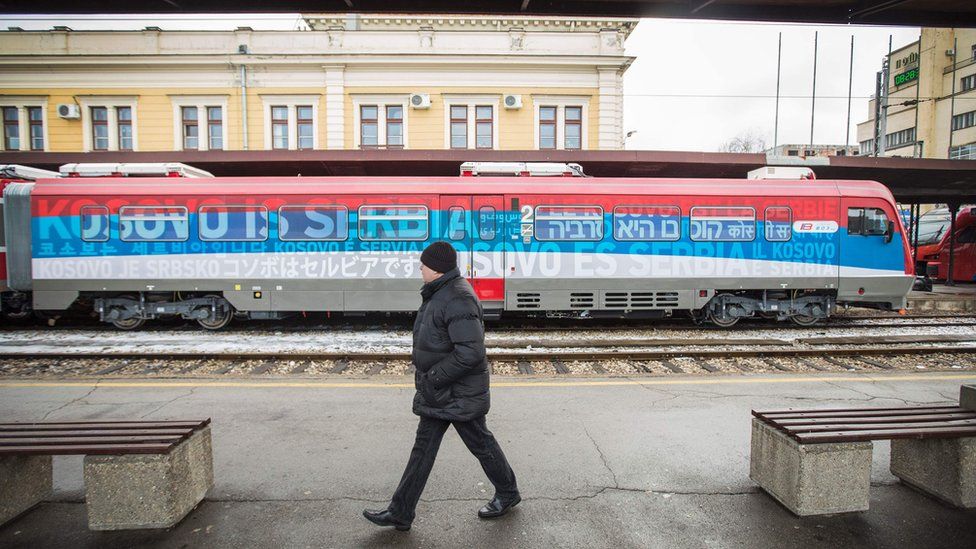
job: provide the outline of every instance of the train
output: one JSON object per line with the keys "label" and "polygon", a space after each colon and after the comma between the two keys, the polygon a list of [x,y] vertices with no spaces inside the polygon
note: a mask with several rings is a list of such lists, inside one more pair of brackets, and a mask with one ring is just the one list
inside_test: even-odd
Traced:
{"label": "train", "polygon": [[431,241],[449,241],[458,251],[458,266],[481,300],[487,317],[657,318],[686,313],[696,320],[729,328],[743,318],[764,317],[808,326],[825,319],[843,306],[903,310],[915,277],[910,247],[891,192],[878,182],[816,179],[810,174],[791,179],[585,178],[577,165],[535,171],[530,165],[496,170],[466,165],[457,177],[38,177],[32,181],[7,180],[3,187],[4,267],[1,308],[13,316],[31,311],[52,315],[79,306],[126,331],[156,319],[179,315],[213,331],[224,327],[233,319],[278,319],[298,313],[356,314],[415,311],[420,302],[419,254]]}

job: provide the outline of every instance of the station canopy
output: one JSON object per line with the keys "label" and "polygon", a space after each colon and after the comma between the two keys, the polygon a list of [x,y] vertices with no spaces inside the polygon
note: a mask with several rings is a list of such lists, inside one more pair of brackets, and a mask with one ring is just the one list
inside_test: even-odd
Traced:
{"label": "station canopy", "polygon": [[[866,156],[801,158],[797,157],[772,157],[759,153],[720,153],[665,151],[525,151],[433,150],[330,150],[288,151],[247,151],[102,152],[97,154],[100,162],[180,162],[219,176],[428,176],[458,176],[463,162],[546,162],[579,163],[586,175],[601,177],[745,178],[749,171],[766,166],[808,166],[819,179],[877,180],[888,186],[901,203],[976,203],[976,160],[951,160],[871,157]],[[0,154],[0,164],[18,164],[55,171],[65,164],[92,161],[92,155],[84,153],[10,152]]]}
{"label": "station canopy", "polygon": [[457,14],[579,16],[611,17],[616,16],[848,24],[846,23],[952,27],[976,27],[976,1],[972,0],[585,0],[465,0],[428,0],[418,1],[384,0],[281,0],[272,1],[248,0],[148,0],[141,2],[126,0],[91,0],[84,2],[65,0],[0,0],[0,13],[48,13],[69,14],[92,13],[267,13],[271,12]]}

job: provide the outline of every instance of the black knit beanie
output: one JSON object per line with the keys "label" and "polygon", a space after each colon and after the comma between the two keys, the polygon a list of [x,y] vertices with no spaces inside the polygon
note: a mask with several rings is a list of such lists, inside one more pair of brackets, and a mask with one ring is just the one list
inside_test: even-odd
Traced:
{"label": "black knit beanie", "polygon": [[445,273],[452,269],[457,267],[457,255],[455,250],[450,243],[442,241],[438,241],[431,244],[423,251],[420,259],[422,264],[436,272],[441,273]]}

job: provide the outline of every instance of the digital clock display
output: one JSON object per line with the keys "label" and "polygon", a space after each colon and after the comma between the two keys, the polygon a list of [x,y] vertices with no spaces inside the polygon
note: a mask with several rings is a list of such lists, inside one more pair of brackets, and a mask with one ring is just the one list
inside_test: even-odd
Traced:
{"label": "digital clock display", "polygon": [[900,86],[906,83],[916,80],[919,76],[919,68],[914,68],[905,72],[895,75],[894,80],[894,86]]}

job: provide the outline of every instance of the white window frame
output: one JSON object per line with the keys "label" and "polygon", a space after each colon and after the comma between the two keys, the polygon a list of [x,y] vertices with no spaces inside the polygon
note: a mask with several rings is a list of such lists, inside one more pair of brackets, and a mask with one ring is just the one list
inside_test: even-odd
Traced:
{"label": "white window frame", "polygon": [[451,149],[451,106],[465,106],[467,110],[467,149],[475,150],[477,145],[476,106],[492,106],[492,150],[500,150],[500,144],[499,110],[501,103],[501,95],[476,95],[453,94],[442,96],[444,104],[444,149]]}
{"label": "white window frame", "polygon": [[[27,107],[40,107],[42,111],[42,126],[43,132],[44,148],[39,151],[33,152],[45,152],[50,150],[48,117],[47,108],[49,99],[45,96],[41,97],[35,96],[0,96],[0,107],[14,107],[18,109],[18,125],[20,137],[20,142],[19,151],[31,152],[31,149],[28,114]],[[0,138],[0,150],[6,150],[4,140]]]}
{"label": "white window frame", "polygon": [[590,148],[588,143],[589,133],[589,105],[591,97],[587,96],[541,95],[532,94],[534,117],[534,146],[536,150],[540,150],[540,107],[556,107],[556,150],[565,150],[565,107],[581,107],[581,146],[579,150],[586,150]]}
{"label": "white window frame", "polygon": [[223,150],[228,150],[228,132],[227,113],[228,95],[171,95],[170,99],[173,107],[173,125],[174,131],[173,150],[184,150],[182,107],[197,107],[198,148],[192,150],[209,151],[209,119],[206,107],[220,107],[222,111],[222,136]]}
{"label": "white window frame", "polygon": [[377,106],[377,148],[383,148],[388,146],[386,132],[387,127],[386,120],[386,106],[400,106],[402,110],[402,149],[409,149],[409,94],[378,95],[374,94],[352,94],[353,110],[353,148],[358,150],[361,146],[361,106]]}
{"label": "white window frame", "polygon": [[83,152],[93,152],[91,107],[103,107],[107,109],[109,141],[107,151],[119,151],[119,145],[117,107],[129,107],[132,115],[131,125],[132,131],[132,152],[139,151],[138,128],[138,111],[137,106],[138,96],[77,96],[76,99],[81,109],[81,115],[83,130]]}
{"label": "white window frame", "polygon": [[320,130],[319,109],[322,94],[290,95],[266,94],[259,94],[263,103],[264,135],[264,150],[273,150],[273,144],[271,108],[285,106],[288,111],[288,150],[298,150],[297,113],[297,106],[312,106],[313,143],[312,150],[320,149],[319,128]]}

